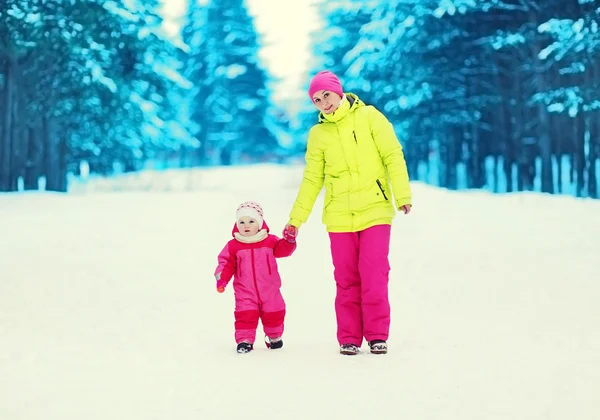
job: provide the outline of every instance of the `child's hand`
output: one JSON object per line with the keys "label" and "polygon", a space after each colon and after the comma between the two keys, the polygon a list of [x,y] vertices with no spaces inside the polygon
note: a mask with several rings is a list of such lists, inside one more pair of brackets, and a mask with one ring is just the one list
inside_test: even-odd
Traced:
{"label": "child's hand", "polygon": [[227,284],[228,283],[222,280],[218,280],[216,285],[217,287],[217,292],[219,293],[223,293]]}
{"label": "child's hand", "polygon": [[284,239],[288,242],[290,243],[294,243],[298,234],[298,228],[292,225],[288,224],[287,224],[284,229],[283,234]]}

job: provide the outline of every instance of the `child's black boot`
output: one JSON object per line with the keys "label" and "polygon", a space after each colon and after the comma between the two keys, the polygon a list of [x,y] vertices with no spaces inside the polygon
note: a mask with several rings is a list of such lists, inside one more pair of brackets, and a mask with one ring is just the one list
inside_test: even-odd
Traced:
{"label": "child's black boot", "polygon": [[237,352],[240,353],[247,353],[253,350],[253,344],[243,341],[245,342],[242,342],[238,343],[237,348]]}
{"label": "child's black boot", "polygon": [[283,347],[283,342],[282,337],[270,338],[272,337],[267,337],[267,341],[266,339],[265,341],[267,348],[272,349],[279,349]]}
{"label": "child's black boot", "polygon": [[387,345],[386,341],[382,340],[373,340],[368,343],[370,348],[370,352],[374,354],[386,354],[387,352]]}

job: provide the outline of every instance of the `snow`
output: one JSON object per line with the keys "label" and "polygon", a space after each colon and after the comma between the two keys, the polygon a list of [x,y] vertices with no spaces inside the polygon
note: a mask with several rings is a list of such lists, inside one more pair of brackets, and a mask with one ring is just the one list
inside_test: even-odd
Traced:
{"label": "snow", "polygon": [[126,20],[133,22],[138,22],[139,18],[136,14],[126,8],[120,7],[117,2],[110,0],[103,4],[104,8],[118,16]]}
{"label": "snow", "polygon": [[[499,32],[499,35],[490,37],[491,44],[494,49],[499,50],[506,47],[510,46],[514,46],[526,43],[526,39],[523,35],[519,33]],[[539,58],[544,59],[553,51],[547,48],[541,52],[540,51]],[[543,53],[547,50],[546,56],[542,57]]]}
{"label": "snow", "polygon": [[193,83],[184,77],[178,71],[173,68],[179,65],[173,60],[168,60],[164,63],[156,62],[153,64],[152,69],[158,74],[165,77],[180,87],[184,89],[190,89],[194,86]]}
{"label": "snow", "polygon": [[218,66],[215,70],[215,76],[220,76],[225,75],[229,79],[234,79],[246,73],[248,69],[246,65],[234,63],[226,66]]}
{"label": "snow", "polygon": [[108,88],[112,93],[116,93],[118,89],[117,84],[110,78],[105,76],[104,71],[101,66],[97,64],[91,60],[87,60],[86,67],[91,69],[92,80],[97,81]]}
{"label": "snow", "polygon": [[217,295],[212,276],[217,254],[230,236],[236,205],[248,199],[260,201],[274,233],[280,234],[301,179],[301,168],[274,165],[194,171],[148,172],[73,183],[70,195],[35,193],[0,194],[0,419],[21,419],[237,419],[351,419],[366,418],[526,420],[565,419],[591,420],[600,417],[597,392],[600,387],[600,308],[600,246],[599,201],[529,193],[494,195],[482,191],[454,192],[414,183],[415,212],[395,218],[391,250],[390,296],[392,307],[390,353],[382,357],[363,352],[354,358],[339,355],[335,338],[334,285],[326,232],[320,222],[322,196],[309,222],[301,228],[297,253],[279,262],[288,308],[284,349],[270,352],[258,341],[256,352],[243,356],[234,352],[232,289]]}

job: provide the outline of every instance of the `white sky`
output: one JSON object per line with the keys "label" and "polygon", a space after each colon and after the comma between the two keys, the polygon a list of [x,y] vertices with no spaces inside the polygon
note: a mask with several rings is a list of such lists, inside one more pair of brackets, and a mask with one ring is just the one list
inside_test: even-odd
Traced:
{"label": "white sky", "polygon": [[[319,19],[313,10],[315,0],[246,0],[250,12],[255,18],[255,23],[265,45],[260,54],[265,64],[273,75],[283,79],[280,84],[274,86],[274,100],[278,102],[304,95],[303,87],[307,77],[306,71],[307,63],[310,58],[308,34],[319,26]],[[185,12],[188,0],[163,0],[165,4],[164,16],[165,20],[182,16]],[[176,34],[178,30],[178,23],[167,22],[165,28],[172,34]]]}

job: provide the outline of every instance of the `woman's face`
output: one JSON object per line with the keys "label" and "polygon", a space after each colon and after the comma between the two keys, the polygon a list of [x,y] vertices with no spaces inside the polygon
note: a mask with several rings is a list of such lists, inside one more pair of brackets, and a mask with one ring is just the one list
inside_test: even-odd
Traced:
{"label": "woman's face", "polygon": [[340,104],[341,96],[336,93],[326,90],[322,90],[315,92],[312,99],[314,104],[318,110],[325,114],[330,114],[336,111]]}

